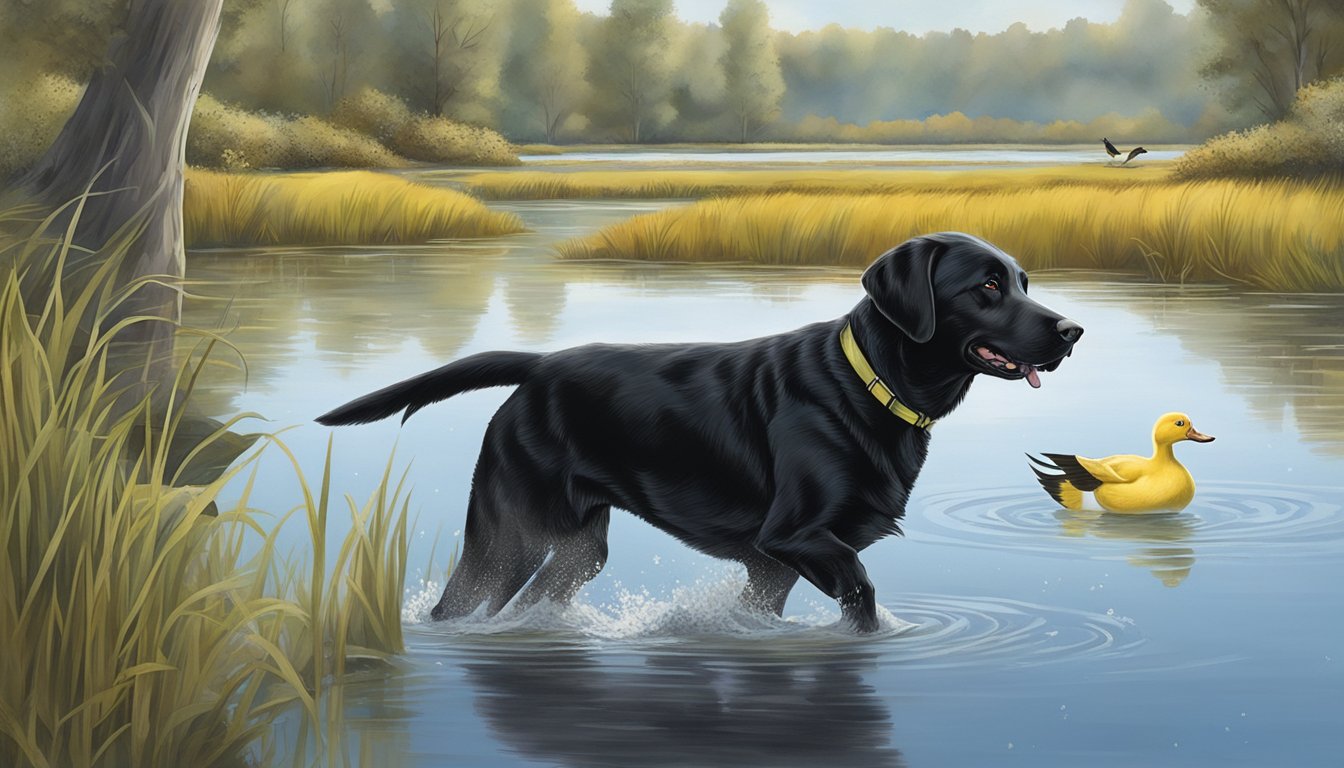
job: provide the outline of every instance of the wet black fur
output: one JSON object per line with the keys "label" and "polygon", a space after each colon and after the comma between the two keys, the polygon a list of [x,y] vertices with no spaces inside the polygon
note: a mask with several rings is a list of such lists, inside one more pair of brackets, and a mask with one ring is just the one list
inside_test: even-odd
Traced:
{"label": "wet black fur", "polygon": [[842,605],[844,615],[862,632],[877,627],[874,592],[857,552],[899,528],[906,501],[926,456],[931,434],[893,416],[866,390],[842,352],[839,337],[847,321],[869,362],[903,402],[937,420],[956,408],[978,372],[1019,380],[1023,373],[996,369],[977,358],[972,347],[987,344],[1011,359],[1056,367],[1083,329],[1026,296],[1027,276],[1010,256],[969,235],[945,233],[913,239],[879,257],[861,278],[867,296],[846,316],[778,335],[727,344],[588,345],[547,354],[497,352],[478,354],[358,399],[317,419],[327,425],[369,422],[482,386],[519,385],[489,423],[473,478],[462,558],[432,614],[436,619],[463,616],[485,604],[492,614],[511,601],[567,600],[606,563],[609,509],[624,508],[703,553],[744,563],[749,574],[744,600],[779,613],[799,574]]}

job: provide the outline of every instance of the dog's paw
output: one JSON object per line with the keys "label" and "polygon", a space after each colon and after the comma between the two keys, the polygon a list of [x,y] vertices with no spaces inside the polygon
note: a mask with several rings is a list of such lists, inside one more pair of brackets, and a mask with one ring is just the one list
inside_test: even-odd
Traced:
{"label": "dog's paw", "polygon": [[881,629],[881,625],[875,613],[864,614],[860,613],[856,613],[845,617],[846,622],[855,633],[866,635],[876,633]]}

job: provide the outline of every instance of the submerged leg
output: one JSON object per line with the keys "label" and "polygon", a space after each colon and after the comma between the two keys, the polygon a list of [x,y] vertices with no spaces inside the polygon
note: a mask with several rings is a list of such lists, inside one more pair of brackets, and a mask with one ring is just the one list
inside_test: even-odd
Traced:
{"label": "submerged leg", "polygon": [[606,540],[609,520],[609,508],[604,507],[588,514],[583,528],[571,534],[561,536],[554,541],[550,557],[536,574],[536,578],[527,587],[518,598],[519,605],[531,605],[544,599],[559,604],[567,604],[581,588],[601,571],[607,559],[608,549]]}
{"label": "submerged leg", "polygon": [[488,537],[479,533],[474,537],[469,532],[465,542],[463,557],[451,575],[440,600],[431,612],[431,617],[436,620],[455,618],[471,614],[486,602],[488,615],[497,614],[527,582],[542,564],[546,554],[545,548],[514,532],[498,532]]}
{"label": "submerged leg", "polygon": [[752,552],[740,558],[747,570],[748,581],[741,595],[742,602],[755,609],[770,612],[777,616],[781,615],[789,594],[800,575],[795,570],[759,552]]}

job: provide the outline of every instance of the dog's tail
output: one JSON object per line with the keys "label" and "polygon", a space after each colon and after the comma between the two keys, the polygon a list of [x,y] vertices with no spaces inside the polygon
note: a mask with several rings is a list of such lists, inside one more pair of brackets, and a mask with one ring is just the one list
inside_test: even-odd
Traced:
{"label": "dog's tail", "polygon": [[536,353],[497,351],[476,354],[363,396],[318,417],[316,422],[329,426],[369,423],[383,419],[405,409],[403,423],[413,414],[425,406],[471,390],[521,384],[529,378],[543,355]]}
{"label": "dog's tail", "polygon": [[[1064,468],[1048,461],[1044,461],[1028,454],[1028,458],[1037,466],[1031,466],[1040,484],[1049,495],[1064,508],[1072,510],[1081,510],[1083,505],[1083,490],[1075,485]],[[1061,470],[1060,474],[1044,472],[1040,467],[1053,470]],[[1100,483],[1093,483],[1089,490],[1095,489]],[[1046,454],[1053,459],[1054,455]]]}

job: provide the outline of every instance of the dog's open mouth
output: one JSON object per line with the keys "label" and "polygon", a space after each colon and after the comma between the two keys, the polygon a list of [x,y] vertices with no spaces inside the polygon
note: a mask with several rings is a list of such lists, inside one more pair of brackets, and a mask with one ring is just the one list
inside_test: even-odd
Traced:
{"label": "dog's open mouth", "polygon": [[1001,378],[1013,380],[1013,379],[1025,378],[1033,389],[1041,386],[1039,373],[1056,370],[1063,357],[1044,363],[1032,363],[1016,360],[989,346],[981,343],[971,344],[969,357],[990,373]]}

